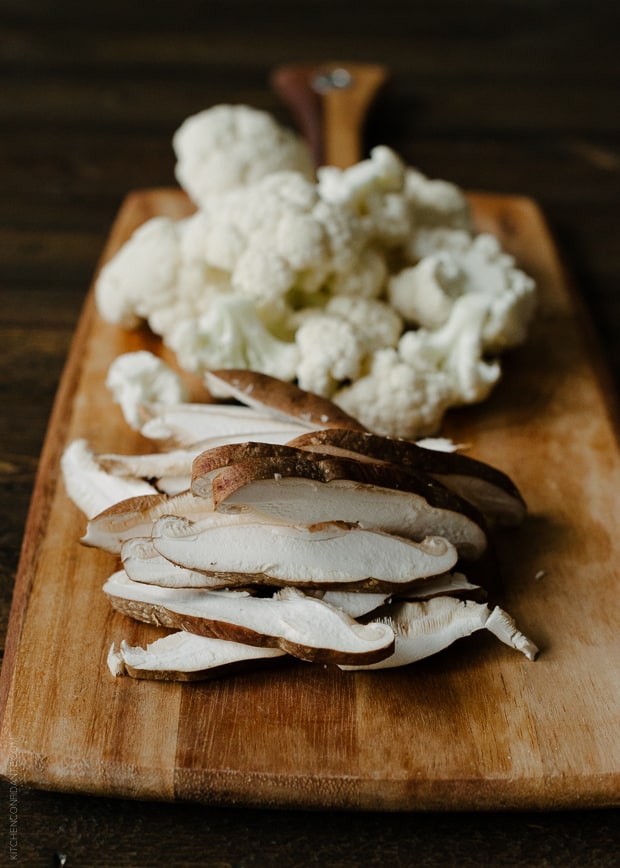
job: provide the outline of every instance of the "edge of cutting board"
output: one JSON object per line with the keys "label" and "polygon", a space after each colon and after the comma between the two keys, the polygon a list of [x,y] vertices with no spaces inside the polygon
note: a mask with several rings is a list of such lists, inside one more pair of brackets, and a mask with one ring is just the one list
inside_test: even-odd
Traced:
{"label": "edge of cutting board", "polygon": [[[561,760],[541,762],[539,772],[523,780],[510,774],[510,761],[497,754],[497,773],[478,776],[468,768],[461,778],[417,773],[400,747],[382,745],[389,774],[382,775],[376,755],[349,771],[344,756],[348,748],[361,754],[370,749],[363,739],[373,737],[367,716],[355,722],[355,732],[343,731],[343,757],[330,754],[331,768],[326,773],[319,764],[300,774],[288,760],[280,770],[254,757],[255,768],[233,767],[234,753],[230,764],[207,768],[197,761],[207,748],[181,732],[183,715],[193,714],[205,733],[211,724],[206,714],[214,709],[230,723],[224,704],[237,689],[229,682],[166,686],[179,719],[171,721],[169,765],[140,765],[110,756],[115,741],[111,736],[100,755],[78,756],[64,765],[49,754],[17,743],[24,736],[16,712],[20,684],[24,661],[20,659],[35,581],[40,585],[51,514],[59,485],[59,460],[71,433],[72,415],[83,385],[89,350],[97,320],[92,286],[83,308],[53,408],[28,515],[12,605],[0,689],[2,716],[0,774],[23,785],[53,790],[146,799],[187,800],[229,805],[372,810],[435,810],[600,807],[618,804],[620,762],[609,756],[606,769],[599,756],[587,757],[592,771],[563,768]],[[572,285],[537,204],[527,197],[493,194],[470,195],[482,229],[493,228],[507,247],[525,221],[542,247],[537,251],[520,251],[519,262],[526,270],[542,269],[542,281],[551,288],[541,329],[565,317],[575,322],[583,341],[579,363],[587,356],[584,382],[595,405],[598,438],[604,438],[605,461],[618,474],[617,403],[595,336],[579,296]],[[389,711],[378,706],[372,675],[361,673],[354,683],[339,676],[303,672],[305,690],[315,694],[306,716],[318,727],[338,725],[338,708],[325,711],[322,691],[327,683],[332,699],[340,694],[343,710],[357,702],[384,723],[398,708],[398,690],[408,685],[409,672],[387,674]],[[160,212],[181,218],[192,210],[183,192],[166,189],[135,191],[125,198],[102,255],[102,264],[143,220]],[[461,676],[467,679],[468,660],[483,668],[496,661],[501,678],[506,653],[475,637],[462,657],[452,649],[438,660],[418,665],[419,680],[433,687],[439,678],[456,697]],[[504,397],[490,398],[489,417],[500,426],[499,431],[483,431],[485,409],[468,409],[447,424],[457,439],[473,429],[479,436],[473,445],[485,459],[501,465],[501,407]],[[509,667],[549,666],[557,673],[560,665],[543,618],[534,618],[537,642],[543,636],[541,661],[532,664],[510,661]],[[110,341],[118,340],[118,351],[157,347],[157,341],[144,330],[132,335],[108,328]],[[269,677],[261,674],[234,683],[253,690],[269,706]],[[542,728],[550,721],[528,721],[531,750],[536,751],[541,740],[556,737]],[[533,374],[516,367],[509,384],[516,389]],[[524,625],[529,621],[526,597],[512,600]],[[301,669],[283,669],[282,678],[292,692]],[[593,752],[604,744],[587,739],[581,729],[588,721],[578,721],[575,731]],[[517,554],[518,542],[502,541],[504,559]],[[503,714],[517,714],[511,696],[503,696]],[[292,707],[288,712],[300,733],[308,733]],[[150,684],[133,682],[127,688],[143,694]],[[513,419],[528,418],[525,404],[516,408]],[[476,761],[486,768],[483,745]],[[60,711],[51,710],[59,727]],[[579,637],[585,648],[592,640]],[[490,733],[493,751],[499,750]],[[527,766],[526,752],[520,760]],[[119,738],[129,733],[121,728]]]}

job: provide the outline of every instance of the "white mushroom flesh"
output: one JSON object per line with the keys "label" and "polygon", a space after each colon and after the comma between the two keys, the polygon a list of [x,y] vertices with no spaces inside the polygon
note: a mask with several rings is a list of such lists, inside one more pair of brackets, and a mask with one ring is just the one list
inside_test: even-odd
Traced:
{"label": "white mushroom flesh", "polygon": [[88,521],[85,533],[81,541],[84,545],[96,547],[118,554],[124,541],[131,538],[150,536],[153,523],[156,519],[164,515],[176,515],[191,518],[199,518],[213,512],[212,505],[208,500],[195,498],[188,490],[170,498],[159,492],[149,495],[129,498],[94,516]]}
{"label": "white mushroom flesh", "polygon": [[122,570],[109,577],[103,589],[116,609],[141,620],[216,638],[235,640],[240,639],[251,645],[278,647],[301,659],[328,662],[345,662],[378,660],[392,653],[395,639],[392,629],[388,624],[360,624],[335,607],[293,588],[283,589],[272,597],[256,597],[241,591],[225,590],[219,591],[159,588],[132,582]]}
{"label": "white mushroom flesh", "polygon": [[425,498],[412,492],[386,488],[345,480],[334,480],[324,483],[299,477],[285,478],[258,479],[238,489],[216,504],[218,511],[232,513],[240,507],[248,507],[284,521],[312,524],[329,521],[355,522],[363,528],[380,530],[384,532],[418,540],[430,535],[441,536],[451,541],[463,555],[473,557],[480,555],[486,547],[487,541],[483,528],[463,513],[432,507]]}
{"label": "white mushroom flesh", "polygon": [[144,405],[143,409],[144,421],[140,432],[149,439],[160,441],[180,447],[186,447],[209,441],[216,446],[216,441],[224,443],[264,438],[266,442],[286,442],[308,429],[292,421],[283,421],[245,406],[229,405],[197,404],[159,405]]}
{"label": "white mushroom flesh", "polygon": [[154,524],[152,533],[153,543],[158,552],[173,562],[190,569],[213,574],[229,574],[232,582],[239,576],[268,583],[305,584],[312,586],[355,586],[367,589],[380,589],[386,585],[406,585],[420,578],[439,574],[450,570],[457,561],[457,552],[454,546],[443,537],[429,536],[419,543],[390,534],[334,522],[311,525],[293,525],[262,523],[241,513],[238,524],[218,524],[212,521],[207,527],[174,517],[163,517]]}
{"label": "white mushroom flesh", "polygon": [[538,652],[537,647],[518,630],[512,618],[500,608],[491,610],[488,605],[467,600],[462,601],[449,597],[438,597],[422,602],[410,602],[394,604],[391,611],[388,605],[385,614],[378,618],[393,628],[396,638],[396,644],[394,654],[378,663],[355,667],[344,665],[344,669],[359,668],[393,668],[407,665],[438,653],[458,640],[484,629],[489,630],[506,645],[520,651],[530,660],[534,660]]}
{"label": "white mushroom flesh", "polygon": [[123,640],[118,651],[112,646],[108,655],[107,662],[111,673],[116,676],[129,674],[135,677],[157,677],[172,680],[190,680],[195,676],[205,677],[214,672],[219,673],[238,668],[239,664],[275,659],[285,656],[285,652],[279,648],[260,647],[196,635],[182,630],[151,642],[144,647],[130,645]]}
{"label": "white mushroom flesh", "polygon": [[156,493],[156,488],[141,479],[124,479],[105,472],[98,464],[94,453],[84,439],[76,439],[66,448],[61,459],[61,470],[66,491],[70,499],[82,512],[89,519],[126,498]]}
{"label": "white mushroom flesh", "polygon": [[226,587],[226,580],[216,577],[210,577],[202,573],[190,570],[172,563],[157,552],[151,539],[137,537],[126,540],[123,544],[121,550],[121,557],[124,569],[129,578],[135,581],[170,588],[219,588]]}

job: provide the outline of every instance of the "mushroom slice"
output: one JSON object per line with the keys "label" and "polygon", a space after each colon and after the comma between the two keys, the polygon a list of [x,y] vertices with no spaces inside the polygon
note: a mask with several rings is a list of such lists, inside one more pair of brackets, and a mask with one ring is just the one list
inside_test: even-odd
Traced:
{"label": "mushroom slice", "polygon": [[344,591],[327,591],[319,598],[331,605],[341,609],[353,618],[358,618],[368,614],[376,610],[390,599],[390,594],[386,593],[379,593]]}
{"label": "mushroom slice", "polygon": [[192,465],[190,489],[194,495],[212,500],[213,494],[212,480],[224,468],[248,460],[259,458],[274,458],[284,454],[291,455],[291,447],[283,445],[279,446],[253,441],[246,441],[239,443],[230,443],[205,450],[195,457]]}
{"label": "mushroom slice", "polygon": [[223,469],[236,464],[267,459],[275,461],[288,459],[290,461],[301,460],[302,464],[309,458],[313,460],[317,458],[330,458],[329,454],[312,453],[311,455],[286,444],[277,444],[255,441],[246,441],[226,444],[218,447],[208,449],[197,455],[192,465],[191,478],[191,490],[197,496],[209,498],[213,497],[213,479]]}
{"label": "mushroom slice", "polygon": [[[101,468],[114,475],[124,477],[138,477],[149,480],[172,476],[183,476],[190,477],[192,464],[197,455],[204,449],[209,448],[201,443],[196,446],[183,449],[175,449],[164,452],[141,454],[127,454],[105,453],[99,454],[96,459]],[[184,489],[189,489],[189,483]]]}
{"label": "mushroom slice", "polygon": [[256,512],[249,507],[232,514],[214,512],[211,500],[195,497],[189,490],[170,497],[162,493],[129,499],[113,506],[91,519],[87,524],[86,531],[81,541],[85,545],[97,547],[116,554],[120,553],[123,545],[128,539],[150,537],[154,523],[163,516],[176,516],[195,521],[197,527],[206,525],[225,526],[251,521],[275,524],[278,520]]}
{"label": "mushroom slice", "polygon": [[181,476],[164,476],[152,481],[159,492],[172,497],[187,491],[189,487],[190,479],[187,475]]}
{"label": "mushroom slice", "polygon": [[184,568],[172,563],[161,555],[155,548],[150,538],[135,537],[126,540],[121,546],[121,559],[126,573],[131,580],[148,584],[171,588],[219,588],[226,587],[228,583],[225,579],[207,576],[201,573]]}
{"label": "mushroom slice", "polygon": [[[456,546],[462,558],[478,558],[487,548],[487,539],[482,518],[471,504],[423,474],[399,471],[396,467],[339,458],[314,460],[301,458],[265,458],[235,463],[221,470],[211,479],[213,504],[219,512],[233,512],[241,508],[250,508],[282,520],[312,524],[330,521],[357,523],[363,528],[379,530],[416,540],[432,535],[445,537]],[[200,491],[196,476],[193,481],[193,491]]]}
{"label": "mushroom slice", "polygon": [[142,479],[127,479],[119,478],[108,473],[100,466],[94,453],[85,439],[76,439],[68,445],[61,458],[61,470],[66,491],[70,499],[89,519],[104,510],[129,497],[155,494],[157,490]]}
{"label": "mushroom slice", "polygon": [[183,681],[192,681],[222,676],[264,665],[283,658],[287,653],[279,648],[261,647],[206,637],[180,631],[153,641],[144,648],[130,645],[123,640],[117,652],[112,644],[107,660],[110,671],[114,676],[129,675],[136,678]]}
{"label": "mushroom slice", "polygon": [[152,587],[133,582],[121,570],[110,577],[103,588],[115,609],[139,620],[214,638],[263,647],[276,647],[298,658],[309,661],[341,663],[366,663],[378,661],[394,651],[394,635],[390,625],[369,623],[362,625],[339,610],[294,588],[284,589],[273,597],[255,597],[242,591],[182,590]]}
{"label": "mushroom slice", "polygon": [[339,522],[328,522],[311,525],[276,523],[258,519],[253,514],[240,514],[236,523],[195,524],[185,518],[163,517],[155,522],[152,532],[153,543],[157,551],[173,563],[212,576],[226,577],[231,584],[301,585],[312,588],[351,588],[376,591],[390,591],[396,586],[407,586],[423,577],[440,574],[451,569],[457,560],[457,551],[449,541],[438,536],[430,536],[420,542]]}
{"label": "mushroom slice", "polygon": [[252,439],[256,440],[273,438],[274,442],[285,442],[303,431],[304,427],[289,420],[285,422],[246,406],[199,403],[185,403],[176,405],[148,404],[142,405],[143,424],[141,428],[141,434],[149,439],[159,441],[167,447],[174,446],[184,448],[201,443],[205,449],[208,441],[213,445],[229,442],[234,438],[245,440]]}
{"label": "mushroom slice", "polygon": [[[470,583],[463,574],[456,572],[418,580],[408,589],[398,593],[398,601],[411,600],[426,600],[433,597],[450,595],[465,599],[473,599],[477,600],[486,598],[486,591],[478,585]],[[379,593],[359,592],[343,590],[337,591],[315,592],[324,601],[341,609],[354,618],[360,618],[376,611],[393,599],[393,595],[386,593]]]}
{"label": "mushroom slice", "polygon": [[440,482],[464,499],[470,502],[488,519],[502,526],[515,526],[521,523],[525,516],[526,506],[521,494],[513,482],[505,473],[486,463],[460,453],[422,447],[412,441],[381,436],[365,432],[331,429],[304,433],[287,444],[301,449],[323,453],[329,452],[342,457],[358,457],[363,454],[367,460],[393,464],[407,470],[422,471]]}
{"label": "mushroom slice", "polygon": [[430,656],[446,648],[458,640],[483,629],[490,631],[505,644],[521,652],[530,660],[534,660],[538,652],[537,647],[518,630],[513,619],[498,606],[491,610],[487,604],[441,596],[422,602],[404,602],[387,605],[381,612],[375,613],[375,618],[384,622],[393,628],[396,638],[396,644],[394,654],[376,664],[365,665],[361,667],[346,665],[342,667],[346,669],[359,668],[390,668],[404,666]]}
{"label": "mushroom slice", "polygon": [[204,449],[209,447],[201,443],[199,446],[154,453],[140,454],[124,454],[106,453],[97,455],[97,462],[107,472],[115,476],[140,478],[146,480],[159,492],[170,495],[174,495],[188,490],[191,482],[191,469],[194,458]]}
{"label": "mushroom slice", "polygon": [[[283,445],[290,432],[290,428],[274,441],[260,439],[260,432],[255,440],[248,442],[247,433],[236,435],[231,438],[213,438],[202,441],[194,446],[162,452],[142,454],[126,454],[106,453],[95,456],[97,463],[104,471],[115,476],[147,480],[157,491],[171,495],[187,491],[190,487],[192,476],[192,468],[196,460],[204,456],[209,456],[209,463],[218,469],[236,461],[259,455],[271,456],[294,453],[294,448]],[[203,475],[201,496],[211,496],[210,484]],[[206,457],[202,461],[207,465]]]}
{"label": "mushroom slice", "polygon": [[212,505],[208,500],[195,497],[189,490],[172,497],[161,493],[129,498],[107,509],[90,519],[81,542],[86,545],[99,548],[118,554],[124,541],[131,538],[149,536],[154,521],[163,515],[175,515],[199,518],[213,512]]}
{"label": "mushroom slice", "polygon": [[487,593],[481,586],[470,582],[464,574],[457,572],[452,572],[444,575],[432,577],[421,581],[404,594],[400,595],[400,599],[415,600],[426,600],[434,597],[447,595],[460,598],[480,601],[486,599]]}
{"label": "mushroom slice", "polygon": [[224,369],[210,371],[205,374],[205,384],[214,396],[234,398],[246,405],[278,418],[296,422],[308,429],[316,429],[336,427],[365,431],[364,426],[328,399],[302,389],[293,384],[265,374],[243,369]]}

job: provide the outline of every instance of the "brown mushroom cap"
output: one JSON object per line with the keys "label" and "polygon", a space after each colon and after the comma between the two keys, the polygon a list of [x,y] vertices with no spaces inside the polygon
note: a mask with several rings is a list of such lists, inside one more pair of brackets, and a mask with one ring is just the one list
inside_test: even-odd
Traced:
{"label": "brown mushroom cap", "polygon": [[222,369],[206,372],[205,377],[206,386],[217,396],[234,398],[249,406],[268,411],[278,417],[304,424],[309,429],[336,427],[365,431],[364,426],[328,399],[304,390],[293,384],[268,375],[241,369]]}
{"label": "brown mushroom cap", "polygon": [[361,455],[378,462],[390,463],[406,470],[422,471],[476,506],[485,517],[503,526],[516,526],[523,520],[526,510],[525,502],[517,487],[507,474],[491,465],[461,453],[429,449],[407,440],[376,435],[371,433],[340,429],[329,429],[303,433],[286,445],[321,453],[332,452],[335,456],[350,457]]}
{"label": "brown mushroom cap", "polygon": [[[294,448],[278,447],[271,451],[263,446],[254,451],[248,443],[248,449],[238,451],[246,460],[232,462],[217,471],[218,457],[207,453],[196,461],[192,488],[197,493],[208,493],[217,511],[234,511],[245,505],[283,520],[311,524],[328,521],[345,521],[419,540],[431,534],[444,536],[458,548],[461,557],[478,558],[488,546],[484,519],[472,505],[427,475],[412,468],[404,470],[394,465],[366,462],[353,459],[314,456]],[[222,451],[222,458],[231,456]]]}

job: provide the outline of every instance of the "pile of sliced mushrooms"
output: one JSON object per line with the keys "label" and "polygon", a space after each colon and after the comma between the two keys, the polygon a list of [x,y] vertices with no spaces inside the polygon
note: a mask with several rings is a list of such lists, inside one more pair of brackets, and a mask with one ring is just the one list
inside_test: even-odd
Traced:
{"label": "pile of sliced mushrooms", "polygon": [[538,650],[502,608],[489,606],[484,586],[466,575],[483,575],[494,526],[517,526],[525,516],[525,502],[512,481],[500,470],[458,451],[372,434],[328,400],[271,377],[241,369],[208,372],[207,385],[222,403],[140,404],[140,432],[158,444],[153,454],[130,455],[94,454],[83,440],[70,444],[62,459],[67,492],[89,517],[82,542],[119,555],[119,567],[102,586],[112,606],[124,615],[172,631],[143,647],[113,643],[107,659],[111,674],[155,679],[198,680],[291,658],[353,670],[401,667],[436,653],[483,628],[533,661]]}

